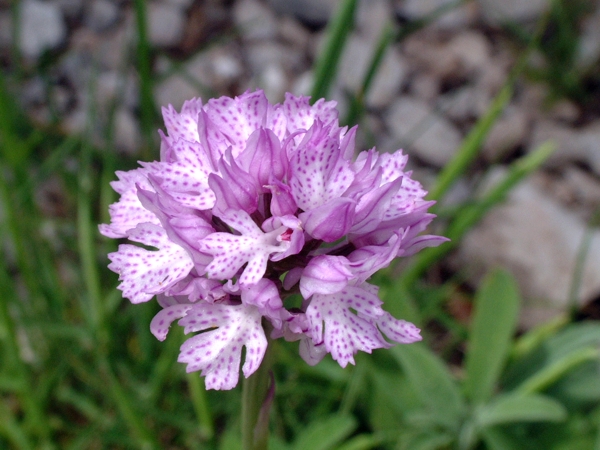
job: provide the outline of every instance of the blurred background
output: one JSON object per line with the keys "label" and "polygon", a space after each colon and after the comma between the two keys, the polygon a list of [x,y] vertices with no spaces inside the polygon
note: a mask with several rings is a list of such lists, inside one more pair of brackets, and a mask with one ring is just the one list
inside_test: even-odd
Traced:
{"label": "blurred background", "polygon": [[358,355],[356,367],[343,370],[329,359],[311,368],[298,357],[296,343],[276,343],[277,394],[272,421],[272,449],[600,449],[600,2],[589,0],[71,0],[0,0],[0,448],[118,449],[123,448],[239,448],[239,392],[206,392],[198,374],[187,375],[176,359],[183,336],[175,331],[161,344],[149,332],[149,322],[159,308],[154,302],[133,306],[121,298],[116,274],[106,270],[107,256],[117,245],[99,235],[96,224],[108,221],[108,205],[118,199],[109,185],[115,170],[128,170],[159,157],[160,106],[180,107],[190,97],[232,96],[261,87],[272,103],[282,102],[285,92],[337,100],[342,124],[360,124],[357,148],[391,152],[401,148],[410,156],[409,167],[435,200],[439,220],[433,232],[451,237],[452,243],[425,252],[376,276],[387,310],[416,323],[424,330],[424,344]]}

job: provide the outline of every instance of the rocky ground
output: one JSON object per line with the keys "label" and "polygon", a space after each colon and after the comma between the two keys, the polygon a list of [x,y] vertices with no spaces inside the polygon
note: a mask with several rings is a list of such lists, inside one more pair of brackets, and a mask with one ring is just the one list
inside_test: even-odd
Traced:
{"label": "rocky ground", "polygon": [[[600,112],[593,104],[560,98],[550,102],[550,85],[529,80],[520,79],[512,100],[487,139],[477,167],[452,190],[448,202],[465,200],[479,184],[483,171],[494,164],[499,172],[511,161],[553,138],[559,147],[544,169],[514,189],[507,203],[495,209],[466,238],[450,262],[454,270],[463,271],[473,285],[492,266],[502,264],[516,274],[527,301],[521,325],[532,326],[566,309],[575,261],[591,218],[600,206]],[[419,178],[428,186],[436,172],[448,162],[477,119],[486,112],[521,53],[515,39],[500,24],[508,21],[530,31],[549,5],[546,0],[466,1],[389,49],[367,99],[368,111],[361,136],[365,145],[374,143],[382,152],[404,147]],[[139,80],[134,64],[136,56],[136,18],[133,2],[124,0],[22,0],[15,8],[0,0],[0,65],[6,70],[20,70],[25,81],[12,86],[25,110],[35,122],[69,133],[93,133],[98,145],[105,145],[110,128],[114,150],[135,155],[141,139]],[[338,2],[334,0],[204,0],[156,0],[147,2],[147,30],[153,56],[154,100],[158,105],[173,104],[176,108],[192,96],[234,95],[256,87],[263,87],[272,103],[281,101],[285,92],[309,93],[312,77],[311,66],[323,43],[323,28]],[[451,2],[444,0],[362,0],[359,7],[357,25],[342,57],[340,74],[332,96],[344,111],[349,108],[346,93],[358,89],[385,23],[410,23]],[[600,56],[600,7],[596,3],[580,21],[578,44],[574,67],[583,73],[596,65]],[[588,308],[600,296],[600,231],[591,231],[587,261],[578,298],[580,306]],[[545,68],[544,55],[532,54],[530,66]],[[19,69],[14,62],[15,51],[22,56]]]}

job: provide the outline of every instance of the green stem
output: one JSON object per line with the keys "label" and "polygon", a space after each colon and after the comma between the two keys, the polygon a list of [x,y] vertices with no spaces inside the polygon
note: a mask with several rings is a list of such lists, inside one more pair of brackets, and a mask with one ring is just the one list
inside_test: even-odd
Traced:
{"label": "green stem", "polygon": [[272,349],[273,342],[269,342],[265,355],[262,362],[256,372],[249,377],[243,380],[242,389],[242,441],[244,450],[268,450],[268,414],[274,394],[274,380],[269,383],[272,378],[271,371],[273,362]]}

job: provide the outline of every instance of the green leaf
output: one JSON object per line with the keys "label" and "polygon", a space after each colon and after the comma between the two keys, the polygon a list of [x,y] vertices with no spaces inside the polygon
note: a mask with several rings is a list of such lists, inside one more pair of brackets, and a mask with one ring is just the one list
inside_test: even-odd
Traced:
{"label": "green leaf", "polygon": [[464,403],[456,383],[443,361],[432,352],[422,343],[416,344],[394,346],[390,351],[400,363],[416,393],[440,423],[452,428],[457,427],[464,410]]}
{"label": "green leaf", "polygon": [[316,450],[325,450],[332,449],[342,442],[356,429],[357,425],[356,421],[352,416],[338,415],[332,415],[326,418],[316,421],[312,423],[304,430],[299,435],[295,441],[292,448],[295,450],[303,450],[307,449]]}
{"label": "green leaf", "polygon": [[408,437],[409,438],[403,438],[398,448],[404,450],[435,450],[449,448],[454,439],[450,434],[428,429]]}
{"label": "green leaf", "polygon": [[547,388],[557,382],[567,374],[580,365],[589,361],[599,361],[600,355],[598,348],[590,347],[585,347],[564,356],[545,367],[528,378],[524,382],[520,384],[517,390],[522,393],[528,393],[539,392]]}
{"label": "green leaf", "polygon": [[[518,450],[526,448],[523,441],[524,440],[518,441],[513,437],[505,433],[503,427],[489,427],[481,430],[481,436],[486,445],[489,450]],[[527,442],[531,445],[531,440]]]}
{"label": "green leaf", "polygon": [[475,307],[465,366],[466,371],[465,392],[472,402],[476,404],[481,404],[487,401],[491,396],[507,357],[511,341],[517,321],[520,300],[517,285],[513,278],[507,271],[497,270],[485,278],[475,298]]}
{"label": "green leaf", "polygon": [[522,422],[539,422],[544,421],[557,422],[565,420],[567,416],[567,412],[563,405],[549,397],[539,394],[527,394],[511,393],[496,398],[489,404],[481,408],[476,411],[476,421],[482,427],[492,426],[502,424]]}
{"label": "green leaf", "polygon": [[336,449],[337,450],[366,450],[376,448],[380,448],[381,444],[385,440],[383,436],[375,434],[362,434],[352,438]]}

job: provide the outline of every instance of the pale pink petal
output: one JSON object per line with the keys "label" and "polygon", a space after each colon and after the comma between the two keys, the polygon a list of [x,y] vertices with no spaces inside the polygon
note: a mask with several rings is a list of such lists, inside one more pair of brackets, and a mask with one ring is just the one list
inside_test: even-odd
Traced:
{"label": "pale pink petal", "polygon": [[381,332],[387,337],[392,340],[399,343],[406,344],[417,342],[422,340],[419,329],[412,323],[402,320],[396,319],[388,313],[386,311],[385,314],[380,318],[376,320],[376,323]]}
{"label": "pale pink petal", "polygon": [[109,212],[111,219],[111,223],[98,225],[100,232],[105,236],[112,238],[122,238],[127,236],[127,232],[142,223],[149,223],[160,224],[159,219],[142,205],[137,194],[137,186],[153,191],[153,190],[147,178],[147,170],[142,168],[127,172],[117,171],[118,181],[111,182],[111,185],[115,191],[121,195],[120,200],[114,203],[109,206]]}
{"label": "pale pink petal", "polygon": [[173,162],[157,162],[142,164],[152,175],[160,180],[159,184],[167,193],[182,205],[201,210],[209,210],[214,206],[215,196],[208,183],[208,176],[216,171],[213,167],[209,156],[204,150],[201,144],[187,141],[180,139],[172,146]]}
{"label": "pale pink petal", "polygon": [[186,333],[202,331],[202,333],[189,339],[182,345],[178,361],[187,364],[187,372],[200,371],[205,378],[206,389],[231,389],[237,385],[239,376],[239,368],[241,360],[242,347],[246,347],[245,362],[242,368],[245,377],[250,376],[258,367],[262,361],[267,347],[267,341],[261,323],[261,316],[257,308],[253,306],[198,303],[194,305],[179,322]]}
{"label": "pale pink petal", "polygon": [[348,161],[344,159],[340,148],[339,138],[330,136],[331,129],[323,126],[320,122],[316,121],[304,138],[291,158],[290,165],[291,177],[289,182],[295,202],[302,210],[306,211],[320,206],[333,199],[337,199],[348,189],[354,178],[354,173]]}
{"label": "pale pink petal", "polygon": [[252,133],[259,128],[265,126],[267,113],[268,109],[272,108],[265,96],[263,91],[258,90],[251,93],[246,93],[240,96],[234,98],[224,97],[209,100],[206,109],[207,114],[215,125],[227,138],[232,148],[233,157],[237,157],[243,151],[246,146],[246,142]]}
{"label": "pale pink petal", "polygon": [[138,225],[135,229],[131,230],[128,236],[130,240],[154,247],[159,250],[151,251],[137,246],[126,244],[120,245],[118,251],[107,255],[111,261],[109,269],[119,274],[120,284],[117,288],[123,291],[123,296],[133,303],[138,303],[150,300],[154,295],[163,292],[186,276],[193,267],[192,259],[185,250],[171,241],[162,227],[152,224],[147,223]]}
{"label": "pale pink petal", "polygon": [[354,354],[360,350],[368,353],[377,348],[387,348],[391,345],[385,341],[376,326],[370,321],[374,318],[378,318],[384,314],[379,306],[381,302],[377,297],[366,290],[356,287],[349,286],[341,291],[334,294],[317,294],[313,296],[306,313],[311,325],[310,336],[315,344],[324,343],[327,350],[338,363],[344,368],[348,363],[354,364]]}
{"label": "pale pink petal", "polygon": [[157,339],[161,341],[165,340],[172,322],[185,316],[192,307],[194,305],[188,304],[174,304],[176,305],[169,306],[163,309],[158,313],[155,316],[151,322],[150,327],[151,332]]}
{"label": "pale pink petal", "polygon": [[247,263],[246,267],[240,277],[239,282],[244,285],[257,283],[264,276],[269,255],[273,253],[286,252],[290,246],[290,241],[283,240],[281,236],[287,231],[287,227],[283,226],[266,234],[254,223],[249,215],[244,211],[229,210],[222,218],[229,226],[243,235],[236,235],[222,232],[210,234],[199,242],[200,250],[214,257],[212,261],[206,268],[206,273],[209,278],[225,280],[234,277],[242,266]]}

